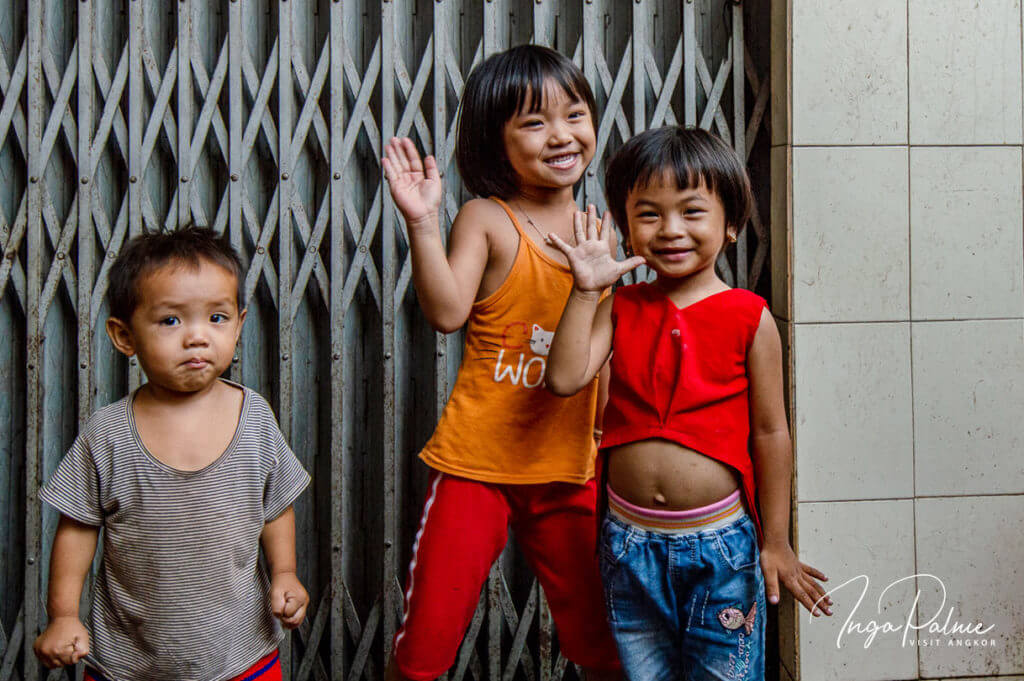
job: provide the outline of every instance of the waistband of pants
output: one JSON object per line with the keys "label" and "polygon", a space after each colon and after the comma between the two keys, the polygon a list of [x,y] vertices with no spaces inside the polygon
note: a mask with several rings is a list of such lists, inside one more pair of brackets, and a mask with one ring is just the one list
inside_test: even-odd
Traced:
{"label": "waistband of pants", "polygon": [[674,535],[694,534],[700,531],[718,529],[731,524],[747,515],[739,490],[735,491],[717,502],[700,508],[680,511],[664,511],[637,506],[621,498],[608,486],[608,512],[622,523],[643,530],[656,533]]}

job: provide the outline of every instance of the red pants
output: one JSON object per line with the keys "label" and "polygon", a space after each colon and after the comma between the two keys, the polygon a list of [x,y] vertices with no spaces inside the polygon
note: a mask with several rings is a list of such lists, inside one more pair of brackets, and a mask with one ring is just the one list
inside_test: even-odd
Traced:
{"label": "red pants", "polygon": [[[244,672],[234,677],[229,681],[282,681],[282,675],[279,658],[279,652],[274,650],[254,664]],[[102,675],[87,667],[84,674],[84,681],[107,681]]]}
{"label": "red pants", "polygon": [[547,598],[557,629],[561,652],[580,666],[598,669],[619,669],[615,644],[608,626],[596,555],[595,482],[579,485],[558,482],[533,485],[510,485],[483,483],[435,472],[432,476],[409,571],[403,623],[394,640],[395,663],[402,675],[415,681],[433,681],[452,666],[491,567],[506,544],[509,524]]}

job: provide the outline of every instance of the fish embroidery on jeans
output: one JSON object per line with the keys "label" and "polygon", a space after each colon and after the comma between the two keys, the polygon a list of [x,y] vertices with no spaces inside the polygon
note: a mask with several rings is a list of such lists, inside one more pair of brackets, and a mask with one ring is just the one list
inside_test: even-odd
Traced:
{"label": "fish embroidery on jeans", "polygon": [[744,625],[747,635],[751,634],[755,623],[757,611],[756,600],[748,613],[745,617],[741,610],[737,608],[727,608],[723,610],[718,614],[718,618],[723,627],[729,630],[735,630]]}

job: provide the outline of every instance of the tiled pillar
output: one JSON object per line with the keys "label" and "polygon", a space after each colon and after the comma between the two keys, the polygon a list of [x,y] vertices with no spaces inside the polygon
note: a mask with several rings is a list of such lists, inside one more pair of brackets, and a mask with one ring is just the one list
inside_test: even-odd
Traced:
{"label": "tiled pillar", "polygon": [[[828,573],[837,604],[833,618],[812,618],[789,598],[781,604],[782,679],[864,681],[1024,675],[1024,218],[1022,204],[1022,10],[1018,0],[772,0],[773,100],[772,186],[773,308],[785,341],[795,462],[793,539],[802,560]],[[904,626],[920,591],[915,626],[936,619],[993,628],[984,635],[920,631],[865,633],[871,625]]]}

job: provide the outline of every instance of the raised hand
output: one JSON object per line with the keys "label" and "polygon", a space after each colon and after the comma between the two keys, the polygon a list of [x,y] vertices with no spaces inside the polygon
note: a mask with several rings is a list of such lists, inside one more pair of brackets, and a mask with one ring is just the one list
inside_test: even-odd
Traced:
{"label": "raised hand", "polygon": [[438,212],[442,195],[442,183],[434,157],[429,155],[422,162],[414,143],[408,138],[392,138],[386,147],[382,164],[393,200],[405,218],[410,229],[436,225]]}
{"label": "raised hand", "polygon": [[[574,277],[574,287],[581,292],[601,292],[613,284],[626,273],[645,263],[645,259],[637,255],[622,261],[616,261],[611,251],[612,235],[612,223],[609,213],[605,213],[602,221],[598,221],[596,208],[590,204],[586,213],[577,211],[574,217],[574,234],[576,243],[575,247],[569,245],[552,232],[548,234],[547,240],[566,255]],[[606,227],[602,230],[598,230],[601,223]]]}

